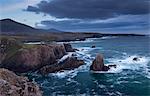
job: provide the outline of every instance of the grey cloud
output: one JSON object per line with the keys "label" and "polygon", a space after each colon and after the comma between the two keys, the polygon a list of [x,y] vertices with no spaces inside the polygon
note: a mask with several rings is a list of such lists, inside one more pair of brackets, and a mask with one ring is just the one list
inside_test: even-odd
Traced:
{"label": "grey cloud", "polygon": [[[148,20],[148,15],[142,16],[144,15],[140,15],[136,16],[126,16],[118,17],[119,20],[118,21],[116,17],[114,21],[110,20],[111,21],[105,20],[108,22],[101,22],[91,23],[92,20],[88,20],[86,21],[82,19],[78,20],[68,20],[60,21],[48,20],[42,21],[39,23],[43,25],[47,27],[45,28],[54,28],[64,30],[85,30],[83,31],[88,30],[86,31],[91,30],[111,30],[109,29],[114,30],[120,29],[119,30],[123,29],[121,30],[132,29],[136,30],[143,29],[148,29],[149,27],[149,22],[147,22]],[[128,20],[127,21],[124,19],[128,18]],[[130,20],[132,21],[129,21]]]}
{"label": "grey cloud", "polygon": [[146,14],[150,13],[149,8],[150,1],[148,0],[49,0],[47,1],[42,1],[36,6],[28,6],[27,11],[39,13],[39,12],[48,14],[55,17],[60,18],[67,18],[84,19],[105,19],[113,17],[120,15],[128,15],[126,14],[137,15]]}

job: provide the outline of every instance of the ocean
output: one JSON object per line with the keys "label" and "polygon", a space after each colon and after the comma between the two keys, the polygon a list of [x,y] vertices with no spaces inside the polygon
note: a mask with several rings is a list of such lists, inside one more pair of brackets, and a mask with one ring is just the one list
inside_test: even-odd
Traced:
{"label": "ocean", "polygon": [[[83,96],[95,95],[102,96],[150,96],[150,37],[148,36],[105,36],[107,37],[97,38],[91,38],[87,39],[84,41],[75,41],[69,42],[73,47],[78,49],[78,51],[74,53],[79,59],[83,59],[84,60],[86,64],[77,68],[73,70],[55,73],[51,73],[46,76],[42,76],[38,74],[34,73],[29,73],[28,76],[31,79],[37,82],[41,88],[43,92],[43,96],[69,95],[78,96],[82,95]],[[100,72],[94,73],[90,72],[89,68],[97,53],[99,53],[103,54],[105,64],[116,64],[117,66],[116,68],[112,68],[107,72]],[[139,60],[137,61],[133,61],[134,56],[139,58]],[[91,48],[94,44],[95,48]]]}

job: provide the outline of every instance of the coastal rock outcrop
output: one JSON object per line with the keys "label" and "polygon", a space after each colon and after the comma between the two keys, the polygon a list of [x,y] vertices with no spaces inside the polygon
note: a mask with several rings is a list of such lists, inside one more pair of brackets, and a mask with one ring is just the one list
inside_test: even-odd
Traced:
{"label": "coastal rock outcrop", "polygon": [[73,49],[71,45],[72,44],[66,43],[64,43],[64,45],[66,52],[75,52],[76,49]]}
{"label": "coastal rock outcrop", "polygon": [[137,57],[135,57],[134,56],[133,61],[139,61],[141,60]]}
{"label": "coastal rock outcrop", "polygon": [[66,53],[66,51],[63,45],[57,44],[53,44],[55,45],[36,45],[31,48],[22,48],[18,50],[15,54],[12,55],[14,56],[9,56],[9,58],[4,59],[1,65],[0,66],[1,68],[5,68],[16,72],[23,72],[32,71],[40,68],[46,65],[48,65],[56,63],[57,59],[58,59],[65,55]]}
{"label": "coastal rock outcrop", "polygon": [[50,73],[52,73],[65,70],[71,70],[79,67],[80,66],[84,64],[84,61],[83,60],[79,60],[75,57],[68,57],[67,59],[60,63],[57,63],[52,65],[44,66],[44,67],[40,69],[39,73],[40,73],[44,75]]}
{"label": "coastal rock outcrop", "polygon": [[91,67],[90,65],[90,70],[97,71],[108,71],[109,69],[109,67],[104,65],[103,56],[101,54],[97,54],[97,55],[93,62],[92,63]]}
{"label": "coastal rock outcrop", "polygon": [[6,69],[0,68],[0,96],[42,96],[42,93],[39,88],[35,83],[29,81],[28,78],[20,76],[18,76],[14,73],[13,72]]}
{"label": "coastal rock outcrop", "polygon": [[21,46],[19,42],[18,43],[15,39],[7,38],[6,38],[2,37],[4,38],[0,38],[0,65],[1,63],[5,58],[7,55],[7,54],[11,53],[9,54],[13,54],[17,49],[21,48]]}
{"label": "coastal rock outcrop", "polygon": [[92,44],[91,48],[95,48],[97,46],[93,45]]}
{"label": "coastal rock outcrop", "polygon": [[115,68],[118,67],[114,64],[106,66],[104,63],[103,56],[101,54],[97,54],[97,55],[93,62],[92,63],[91,67],[90,65],[90,70],[95,71],[108,71],[111,67]]}
{"label": "coastal rock outcrop", "polygon": [[[32,45],[24,44],[20,44],[22,45],[18,47],[18,43],[15,41],[12,43],[11,39],[10,41],[6,39],[7,40],[3,39],[5,40],[1,40],[1,49],[3,49],[0,55],[0,56],[4,57],[1,60],[0,64],[0,68],[5,68],[15,72],[22,73],[31,71],[35,71],[39,69],[43,70],[41,71],[42,73],[49,72],[47,73],[55,72],[63,70],[70,70],[79,67],[79,66],[84,64],[85,63],[81,60],[79,60],[74,56],[73,56],[72,52],[75,52],[75,49],[72,48],[71,44],[66,43],[64,44],[53,44],[55,43],[49,44],[42,44],[36,45],[30,44]],[[71,52],[71,55],[67,55],[70,54]]]}

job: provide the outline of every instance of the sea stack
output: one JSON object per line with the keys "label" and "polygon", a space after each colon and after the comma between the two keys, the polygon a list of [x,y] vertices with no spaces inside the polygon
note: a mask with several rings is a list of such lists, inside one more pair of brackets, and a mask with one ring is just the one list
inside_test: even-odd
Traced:
{"label": "sea stack", "polygon": [[91,67],[90,65],[90,70],[95,71],[108,71],[109,69],[109,67],[104,65],[104,63],[103,56],[101,54],[97,54],[97,55],[93,62],[92,63]]}

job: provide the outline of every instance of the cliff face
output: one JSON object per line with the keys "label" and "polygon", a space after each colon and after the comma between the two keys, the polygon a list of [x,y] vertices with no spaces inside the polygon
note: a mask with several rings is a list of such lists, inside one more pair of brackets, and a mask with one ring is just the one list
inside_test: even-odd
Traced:
{"label": "cliff face", "polygon": [[57,60],[58,59],[62,57],[62,56],[66,54],[66,53],[65,49],[63,45],[38,45],[32,48],[22,48],[17,51],[14,55],[8,58],[3,60],[1,66],[1,67],[9,69],[16,72],[25,72],[33,70],[35,70],[42,67],[46,65],[54,64]]}
{"label": "cliff face", "polygon": [[20,49],[21,47],[20,43],[15,40],[15,39],[1,38],[0,39],[0,65],[2,61],[7,57],[8,57],[7,54],[12,55],[16,52],[16,50]]}
{"label": "cliff face", "polygon": [[68,57],[67,59],[60,63],[52,64],[54,65],[49,65],[45,66],[39,70],[39,74],[40,73],[44,75],[50,73],[59,72],[57,71],[66,70],[71,70],[75,68],[77,68],[85,63],[84,62],[83,60],[78,60],[77,58],[73,57]]}
{"label": "cliff face", "polygon": [[[55,72],[68,69],[67,70],[79,67],[80,65],[84,64],[84,62],[72,56],[68,58],[66,58],[65,62],[60,62],[63,64],[59,64],[59,62],[58,62],[61,57],[61,60],[63,56],[67,54],[67,52],[75,52],[75,51],[70,44],[49,44],[37,45],[33,45],[19,44],[15,41],[12,42],[12,40],[2,39],[0,44],[1,46],[1,51],[0,56],[2,57],[0,66],[1,68],[5,68],[15,72],[22,73],[22,72],[35,71],[40,69],[42,70],[41,73],[48,73]],[[44,71],[47,70],[49,71]]]}
{"label": "cliff face", "polygon": [[6,69],[1,69],[0,67],[0,96],[42,96],[42,95],[41,91],[40,91],[38,86],[34,83],[33,82],[29,82],[28,78],[23,77],[19,76],[18,76],[14,73],[13,72]]}

